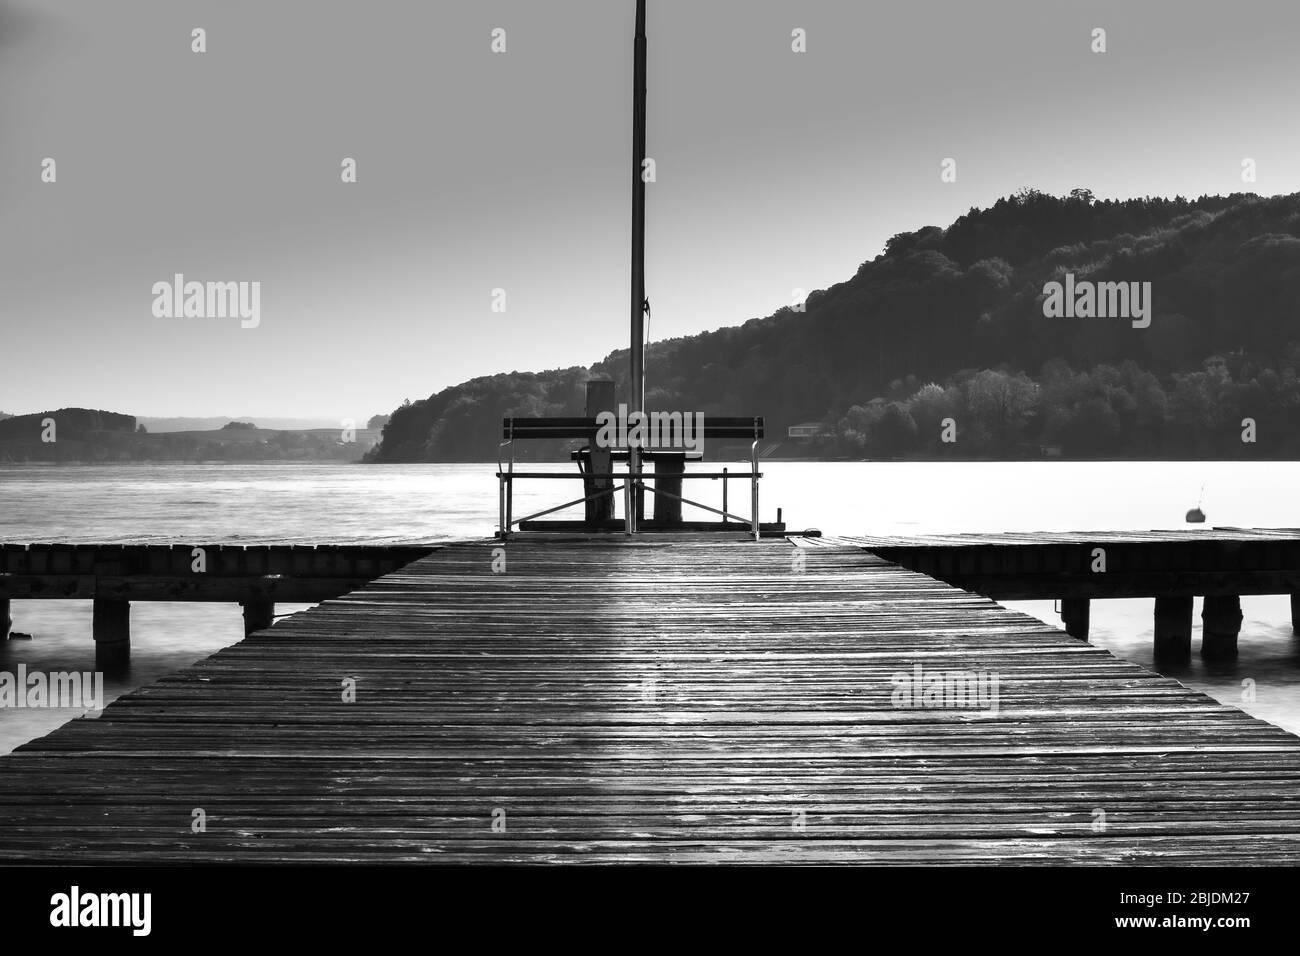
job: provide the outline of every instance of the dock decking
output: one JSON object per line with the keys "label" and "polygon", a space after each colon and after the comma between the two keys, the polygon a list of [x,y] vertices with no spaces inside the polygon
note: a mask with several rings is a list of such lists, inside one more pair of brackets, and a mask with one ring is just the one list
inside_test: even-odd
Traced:
{"label": "dock decking", "polygon": [[[430,862],[1089,863],[1264,864],[1300,862],[1300,739],[985,598],[903,569],[842,540],[755,541],[660,537],[510,542],[501,574],[499,542],[451,544],[352,593],[305,611],[0,759],[0,863]],[[896,676],[915,677],[997,675],[997,706],[898,707]],[[355,680],[355,702],[344,702],[347,680]]]}

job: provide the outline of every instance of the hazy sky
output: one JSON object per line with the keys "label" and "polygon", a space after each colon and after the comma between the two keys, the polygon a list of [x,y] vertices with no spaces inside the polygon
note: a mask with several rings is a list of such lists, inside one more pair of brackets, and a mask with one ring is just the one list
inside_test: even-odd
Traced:
{"label": "hazy sky", "polygon": [[[78,404],[142,415],[272,414],[362,418],[479,374],[589,363],[627,344],[632,0],[351,0],[0,0],[0,409],[17,413]],[[654,339],[736,324],[791,303],[793,288],[818,289],[849,277],[895,233],[950,220],[1028,184],[1058,194],[1085,185],[1101,197],[1300,190],[1300,6],[1292,0],[1066,2],[1051,0],[877,3],[822,0],[650,0],[649,148],[659,179],[648,187],[648,282]],[[261,281],[260,325],[242,329],[238,319],[154,317],[152,285],[180,272],[193,281]],[[1258,183],[1241,184],[1241,158],[1257,160]],[[342,158],[357,159],[358,183],[340,182]],[[190,52],[192,28],[207,29],[207,53]],[[1090,52],[1092,28],[1106,28],[1108,52]],[[957,183],[939,181],[943,158],[957,159]],[[807,30],[807,53],[790,51],[792,29]],[[494,27],[506,29],[507,53],[490,52]],[[40,181],[44,158],[56,159],[57,183]],[[493,289],[506,289],[506,313],[491,311]]]}

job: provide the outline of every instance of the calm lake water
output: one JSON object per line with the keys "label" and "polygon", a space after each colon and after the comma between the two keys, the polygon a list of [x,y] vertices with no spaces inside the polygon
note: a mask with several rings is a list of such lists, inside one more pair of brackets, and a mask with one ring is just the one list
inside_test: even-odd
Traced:
{"label": "calm lake water", "polygon": [[[260,464],[63,466],[0,465],[0,542],[229,543],[409,543],[491,536],[497,511],[495,465]],[[765,462],[761,513],[767,521],[780,506],[790,529],[819,528],[830,534],[928,533],[1186,528],[1183,516],[1203,492],[1208,526],[1300,527],[1300,463],[837,463]],[[1186,668],[1165,673],[1234,706],[1300,734],[1300,640],[1292,635],[1287,597],[1244,597],[1239,659],[1231,664],[1204,665],[1197,654]],[[138,602],[132,606],[132,661],[129,673],[105,683],[108,700],[203,658],[243,636],[238,605]],[[93,670],[89,601],[22,601],[13,604],[14,628],[35,638],[0,643],[0,671],[14,672],[20,662],[44,670]],[[1092,642],[1143,666],[1152,666],[1152,603],[1149,599],[1092,602]],[[0,709],[0,753],[48,732],[81,711]],[[516,516],[577,496],[577,481],[521,482]],[[686,495],[720,506],[721,482],[701,481]],[[1059,627],[1050,601],[1008,604]],[[748,486],[736,481],[731,488],[731,511],[748,511]],[[1242,680],[1255,680],[1256,701],[1242,701]],[[1200,600],[1195,610],[1194,652],[1199,648]],[[290,613],[304,606],[279,605],[276,613]],[[710,461],[705,469],[719,471],[725,462]]]}

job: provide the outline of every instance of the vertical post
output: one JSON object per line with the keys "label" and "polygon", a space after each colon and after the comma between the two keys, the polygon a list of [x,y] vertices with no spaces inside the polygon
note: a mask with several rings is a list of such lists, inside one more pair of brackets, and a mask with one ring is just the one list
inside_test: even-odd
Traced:
{"label": "vertical post", "polygon": [[679,497],[677,498],[656,495],[654,501],[654,515],[656,522],[681,524],[682,520],[682,503],[679,499],[683,490],[683,475],[685,468],[685,453],[658,452],[655,457],[655,488],[664,490]]}
{"label": "vertical post", "polygon": [[0,640],[6,640],[10,632],[12,626],[11,607],[11,603],[10,599],[0,599]]}
{"label": "vertical post", "polygon": [[509,445],[510,451],[511,471],[513,467],[514,449],[514,418],[507,418],[508,430],[505,435],[505,440],[499,445],[497,458],[498,466],[499,494],[499,535],[502,541],[506,541],[509,537],[510,527],[506,520],[507,512],[506,498],[507,494],[507,484],[504,475],[506,470],[501,461],[500,449]]}
{"label": "vertical post", "polygon": [[728,502],[728,467],[723,467],[722,490],[722,510],[724,513],[722,520],[724,524],[728,522],[727,512],[729,511]]}
{"label": "vertical post", "polygon": [[[646,16],[645,0],[637,0],[634,43],[633,124],[631,281],[630,302],[631,333],[629,417],[644,410],[644,312],[646,299],[644,267],[645,235],[645,181],[643,177],[643,167],[646,156],[647,45],[645,30]],[[632,477],[642,471],[639,449],[629,448],[629,481],[633,489],[627,521],[630,532],[634,531],[642,510],[642,497],[636,483],[641,479]]]}
{"label": "vertical post", "polygon": [[[585,504],[585,515],[588,526],[600,526],[614,516],[614,506],[612,478],[586,478],[583,483],[585,496],[608,490],[608,494],[588,500]],[[593,420],[602,412],[616,412],[615,383],[609,380],[592,380],[587,383],[585,416]],[[589,446],[589,464],[590,472],[597,475],[611,475],[613,466],[613,448],[598,448],[594,434]]]}
{"label": "vertical post", "polygon": [[505,484],[503,475],[498,475],[499,485],[499,535],[503,541],[507,539],[507,530],[505,522]]}
{"label": "vertical post", "polygon": [[251,598],[241,603],[243,610],[244,634],[246,638],[255,632],[271,627],[274,622],[275,603],[263,598]]}
{"label": "vertical post", "polygon": [[[634,522],[634,528],[638,531],[645,518],[645,487],[644,479],[638,479],[634,487],[634,505],[635,509]],[[638,449],[639,467],[643,472],[649,465]]]}
{"label": "vertical post", "polygon": [[122,668],[130,661],[130,602],[125,600],[101,598],[95,598],[93,602],[92,619],[92,631],[96,651],[95,655],[96,667],[103,670],[116,670]]}
{"label": "vertical post", "polygon": [[510,465],[510,470],[505,478],[506,492],[505,531],[505,536],[504,540],[508,540],[513,528],[513,456]]}
{"label": "vertical post", "polygon": [[1061,617],[1068,635],[1087,642],[1089,638],[1090,612],[1090,601],[1086,598],[1062,598],[1061,603]]}
{"label": "vertical post", "polygon": [[506,534],[501,541],[510,541],[511,532],[515,531],[515,420],[511,419],[510,428],[510,464],[506,471]]}
{"label": "vertical post", "polygon": [[751,447],[751,477],[752,531],[755,542],[760,539],[759,514],[758,465],[758,441],[756,438]]}
{"label": "vertical post", "polygon": [[1204,600],[1202,619],[1203,624],[1202,657],[1209,660],[1227,660],[1237,657],[1239,631],[1243,617],[1240,605],[1240,597],[1236,595],[1207,595]]}
{"label": "vertical post", "polygon": [[1193,610],[1193,595],[1159,597],[1155,598],[1154,619],[1154,656],[1157,661],[1172,662],[1184,662],[1190,659]]}
{"label": "vertical post", "polygon": [[1293,630],[1293,635],[1300,636],[1300,593],[1294,593],[1290,595],[1290,601]]}

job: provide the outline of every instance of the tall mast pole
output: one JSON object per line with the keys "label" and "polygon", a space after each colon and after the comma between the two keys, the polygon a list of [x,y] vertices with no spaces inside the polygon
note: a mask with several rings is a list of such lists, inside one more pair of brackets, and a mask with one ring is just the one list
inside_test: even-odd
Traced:
{"label": "tall mast pole", "polygon": [[[631,391],[628,413],[644,411],[644,379],[645,235],[645,181],[643,177],[643,167],[646,156],[647,43],[645,31],[646,11],[645,0],[637,0],[634,51],[633,130],[633,165],[630,324],[631,328]],[[633,448],[629,450],[629,465],[633,473],[639,472],[641,465],[639,449]],[[635,530],[635,515],[631,524]]]}

